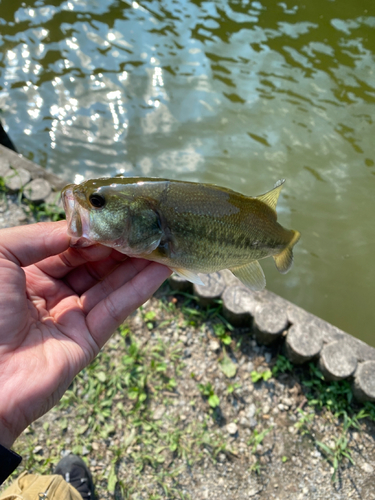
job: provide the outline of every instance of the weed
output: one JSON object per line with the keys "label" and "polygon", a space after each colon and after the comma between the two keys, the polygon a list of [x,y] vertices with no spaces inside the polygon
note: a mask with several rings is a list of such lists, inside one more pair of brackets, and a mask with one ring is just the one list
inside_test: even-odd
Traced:
{"label": "weed", "polygon": [[229,378],[233,378],[236,375],[238,367],[236,363],[233,362],[224,350],[224,355],[222,359],[219,363],[220,368],[224,375]]}
{"label": "weed", "polygon": [[215,393],[211,383],[209,382],[206,384],[198,384],[198,387],[202,395],[207,398],[208,404],[212,407],[210,408],[215,408],[219,406],[220,402],[219,398]]}
{"label": "weed", "polygon": [[180,291],[176,292],[176,294],[185,298],[185,300],[181,306],[180,310],[183,315],[185,319],[185,326],[191,325],[195,327],[200,325],[204,322],[208,320],[212,320],[217,317],[226,325],[228,329],[233,329],[225,319],[221,316],[222,306],[222,301],[220,300],[215,301],[214,305],[205,308],[198,306],[199,299],[194,295],[185,292]]}
{"label": "weed", "polygon": [[306,412],[303,410],[299,408],[297,411],[299,415],[299,420],[295,423],[295,427],[300,431],[302,435],[310,433],[311,425],[314,420],[315,416],[315,412]]}
{"label": "weed", "polygon": [[259,447],[262,443],[267,434],[272,430],[273,426],[271,426],[260,432],[255,429],[252,436],[247,443],[248,446],[251,446],[251,452],[256,458],[255,463],[251,466],[250,470],[254,472],[259,476],[261,472],[261,466],[260,462],[258,458],[259,452]]}
{"label": "weed", "polygon": [[331,480],[335,481],[337,477],[337,473],[342,462],[346,457],[354,466],[354,461],[351,455],[351,451],[348,446],[349,442],[348,434],[348,430],[353,423],[345,416],[342,430],[339,436],[333,440],[331,446],[319,441],[316,441],[316,444],[321,450],[332,465],[334,470]]}
{"label": "weed", "polygon": [[262,372],[260,372],[253,370],[250,375],[251,375],[251,379],[253,383],[256,383],[262,380],[263,381],[267,381],[272,377],[272,373],[270,370],[266,370]]}
{"label": "weed", "polygon": [[292,372],[294,368],[292,364],[286,357],[282,355],[278,355],[276,362],[272,369],[272,375],[275,377],[280,373]]}
{"label": "weed", "polygon": [[[179,482],[182,470],[208,458],[214,463],[218,454],[226,448],[225,439],[220,432],[212,429],[211,418],[208,414],[206,420],[188,422],[167,409],[173,408],[174,394],[179,382],[178,370],[182,362],[182,350],[178,344],[171,345],[156,336],[152,341],[142,342],[134,337],[128,325],[123,325],[95,360],[76,377],[58,406],[50,414],[55,423],[51,426],[48,419],[42,426],[48,441],[43,447],[44,455],[39,452],[37,446],[40,433],[33,430],[34,425],[30,427],[28,433],[18,443],[18,449],[22,454],[27,468],[39,473],[51,473],[54,464],[60,459],[62,451],[68,446],[73,453],[81,454],[85,448],[89,454],[95,449],[95,458],[101,460],[107,456],[108,466],[95,472],[95,481],[98,486],[116,497],[130,498],[141,489],[146,498],[189,499]],[[211,385],[207,384],[202,390],[212,408],[219,403]],[[141,313],[143,321],[154,321],[156,316],[146,316]],[[145,486],[143,479],[146,470],[150,479]],[[65,440],[69,435],[69,445]]]}
{"label": "weed", "polygon": [[267,428],[260,432],[255,429],[252,436],[251,437],[247,443],[249,447],[250,445],[252,448],[251,450],[253,454],[256,453],[258,447],[263,441],[266,435],[272,430],[273,426],[271,426]]}
{"label": "weed", "polygon": [[228,334],[224,324],[222,323],[218,323],[213,325],[214,332],[217,337],[219,338],[222,343],[226,345],[230,345],[232,340],[231,336],[229,335]]}
{"label": "weed", "polygon": [[234,393],[235,393],[236,389],[237,389],[241,388],[241,384],[236,382],[237,383],[231,384],[230,383],[227,387],[227,393],[228,395]]}
{"label": "weed", "polygon": [[155,312],[151,310],[144,314],[143,313],[143,318],[146,323],[147,328],[151,330],[154,326],[154,321],[156,317],[156,313]]}
{"label": "weed", "polygon": [[326,382],[322,373],[313,363],[309,363],[309,376],[304,378],[302,381],[303,386],[307,388],[306,396],[310,405],[320,409],[325,408],[329,410],[333,415],[337,417],[351,411],[351,406],[353,395],[350,384],[347,380],[336,382],[338,381]]}

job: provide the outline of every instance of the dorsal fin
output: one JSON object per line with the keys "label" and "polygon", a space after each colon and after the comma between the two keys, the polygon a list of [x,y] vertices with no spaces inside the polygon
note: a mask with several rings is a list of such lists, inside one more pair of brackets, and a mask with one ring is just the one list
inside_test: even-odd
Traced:
{"label": "dorsal fin", "polygon": [[257,198],[268,206],[273,210],[276,211],[276,207],[279,196],[282,188],[285,181],[285,179],[282,179],[277,182],[276,183],[273,189],[266,193],[257,197]]}

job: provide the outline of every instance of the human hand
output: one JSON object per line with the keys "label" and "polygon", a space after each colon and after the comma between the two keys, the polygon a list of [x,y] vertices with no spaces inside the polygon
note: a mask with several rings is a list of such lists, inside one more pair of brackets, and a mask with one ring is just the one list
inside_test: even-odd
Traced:
{"label": "human hand", "polygon": [[150,297],[172,272],[165,266],[140,259],[129,258],[115,250],[99,245],[78,249],[69,247],[70,239],[66,233],[66,221],[30,225],[0,230],[0,444],[9,448],[26,427],[57,404],[75,376],[90,363],[117,327],[136,309]]}

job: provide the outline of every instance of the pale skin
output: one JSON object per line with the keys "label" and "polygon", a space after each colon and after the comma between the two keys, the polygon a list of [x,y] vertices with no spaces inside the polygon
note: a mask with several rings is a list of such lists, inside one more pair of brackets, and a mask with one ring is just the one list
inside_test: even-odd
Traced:
{"label": "pale skin", "polygon": [[66,233],[66,221],[30,225],[0,230],[0,444],[9,448],[26,427],[57,404],[75,376],[92,361],[117,327],[135,310],[148,299],[172,272],[165,266],[140,259],[128,258],[116,251],[99,245],[82,249],[70,248],[70,239]]}

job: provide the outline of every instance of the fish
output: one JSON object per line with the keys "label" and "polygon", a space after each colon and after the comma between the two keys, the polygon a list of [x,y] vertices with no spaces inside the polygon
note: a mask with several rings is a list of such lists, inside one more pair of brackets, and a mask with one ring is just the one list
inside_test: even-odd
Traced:
{"label": "fish", "polygon": [[98,243],[115,249],[131,257],[148,259],[165,265],[178,275],[195,284],[204,285],[200,275],[228,269],[245,285],[255,292],[265,288],[266,280],[259,260],[272,256],[279,272],[284,274],[290,270],[293,260],[293,248],[300,238],[299,231],[285,229],[277,221],[276,205],[285,180],[278,181],[272,190],[260,196],[252,197],[216,185],[148,177],[116,177],[92,179],[78,184],[68,184],[61,193],[68,225],[68,231],[73,246],[86,246]]}

